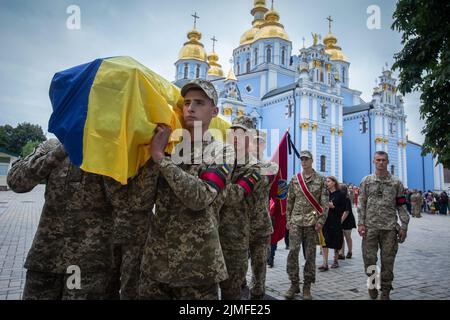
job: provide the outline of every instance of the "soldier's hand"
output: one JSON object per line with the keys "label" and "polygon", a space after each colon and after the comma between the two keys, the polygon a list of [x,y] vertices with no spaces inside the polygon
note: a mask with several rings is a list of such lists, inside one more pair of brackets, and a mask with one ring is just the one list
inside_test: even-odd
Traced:
{"label": "soldier's hand", "polygon": [[364,237],[365,235],[366,230],[364,225],[360,225],[359,227],[358,225],[358,232],[361,237]]}
{"label": "soldier's hand", "polygon": [[164,156],[164,151],[167,146],[172,130],[169,126],[159,124],[155,130],[155,132],[151,142],[151,154],[152,158],[155,162],[159,163]]}
{"label": "soldier's hand", "polygon": [[67,155],[67,154],[62,144],[60,144],[60,145],[52,150],[48,153],[48,156],[52,162],[55,161],[60,161],[64,159]]}
{"label": "soldier's hand", "polygon": [[320,231],[322,228],[323,227],[322,224],[318,223],[316,223],[315,227],[315,231],[317,232],[321,232]]}
{"label": "soldier's hand", "polygon": [[407,235],[407,230],[401,229],[399,231],[398,237],[399,235],[399,243],[403,243],[406,239]]}

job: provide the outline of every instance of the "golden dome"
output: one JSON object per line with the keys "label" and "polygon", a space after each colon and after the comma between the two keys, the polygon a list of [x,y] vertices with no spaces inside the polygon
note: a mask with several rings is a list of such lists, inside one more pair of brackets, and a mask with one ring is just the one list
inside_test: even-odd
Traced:
{"label": "golden dome", "polygon": [[237,81],[237,79],[233,70],[233,69],[232,67],[229,71],[228,75],[226,79],[226,80]]}
{"label": "golden dome", "polygon": [[220,64],[218,63],[219,57],[215,52],[212,52],[212,53],[208,55],[208,62],[210,67],[208,71],[208,75],[220,77],[224,77],[224,73]]}
{"label": "golden dome", "polygon": [[280,17],[278,13],[274,10],[269,10],[265,15],[265,22],[261,26],[259,30],[254,37],[254,41],[261,39],[272,38],[280,38],[289,41],[289,37],[285,30],[283,24],[279,23]]}
{"label": "golden dome", "polygon": [[337,46],[336,47],[337,39],[330,31],[325,37],[323,41],[324,45],[326,46],[325,51],[325,52],[331,56],[331,60],[336,61],[334,60],[344,61],[348,61],[348,59],[344,54],[342,51],[341,47]]}
{"label": "golden dome", "polygon": [[200,41],[201,37],[201,33],[195,28],[189,32],[187,36],[189,40],[184,44],[179,53],[179,59],[187,60],[190,59],[205,61],[207,60],[207,56],[203,45]]}
{"label": "golden dome", "polygon": [[252,28],[248,30],[241,36],[240,41],[240,45],[244,45],[253,43],[254,37],[259,30],[261,26],[265,21],[264,20],[264,14],[269,10],[266,6],[266,1],[264,0],[255,0],[253,10],[252,8],[251,13],[254,17],[254,21],[252,23]]}

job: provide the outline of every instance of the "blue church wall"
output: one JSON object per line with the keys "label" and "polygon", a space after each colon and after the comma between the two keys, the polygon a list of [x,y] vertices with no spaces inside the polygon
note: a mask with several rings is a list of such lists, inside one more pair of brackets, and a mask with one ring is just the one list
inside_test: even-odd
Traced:
{"label": "blue church wall", "polygon": [[434,190],[434,181],[433,160],[431,154],[428,154],[424,157],[421,156],[422,149],[420,145],[415,144],[408,141],[406,150],[407,160],[407,173],[408,187],[409,189],[428,190]]}
{"label": "blue church wall", "polygon": [[[331,170],[331,158],[330,154],[331,150],[330,145],[331,141],[330,136],[330,130],[329,126],[325,125],[320,125],[319,123],[317,130],[317,140],[318,142],[316,148],[317,152],[315,162],[316,160],[316,167],[318,172],[325,175],[329,175]],[[321,171],[321,164],[320,162],[321,156],[325,156],[325,172]],[[322,143],[322,136],[325,136],[325,144]]]}
{"label": "blue church wall", "polygon": [[[261,94],[260,87],[260,76],[255,76],[255,77],[239,80],[237,84],[241,94],[244,94],[260,98],[260,92]],[[251,88],[251,92],[248,92],[246,88],[248,86],[252,87]]]}
{"label": "blue church wall", "polygon": [[293,83],[294,81],[294,77],[293,77],[279,73],[277,75],[277,87],[283,87]]}
{"label": "blue church wall", "polygon": [[344,99],[344,107],[349,106],[353,106],[353,95],[349,92],[345,90],[342,90],[341,93]]}
{"label": "blue church wall", "polygon": [[[343,151],[343,179],[345,183],[351,183],[357,185],[359,185],[363,177],[370,174],[370,164],[372,160],[372,156],[369,149],[369,130],[365,133],[360,133],[360,118],[348,120],[344,119]],[[372,153],[375,151],[372,145]],[[352,114],[349,118],[354,116]],[[372,135],[372,141],[374,138]]]}

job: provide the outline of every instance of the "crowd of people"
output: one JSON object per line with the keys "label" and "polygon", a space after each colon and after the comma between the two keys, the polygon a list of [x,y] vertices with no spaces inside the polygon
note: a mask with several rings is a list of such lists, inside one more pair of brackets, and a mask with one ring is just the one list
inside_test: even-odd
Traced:
{"label": "crowd of people", "polygon": [[[42,181],[46,181],[45,202],[36,234],[25,263],[27,273],[23,299],[209,299],[240,300],[250,259],[251,272],[250,299],[263,299],[265,295],[266,266],[272,267],[275,247],[269,245],[273,228],[269,213],[269,192],[278,170],[278,164],[263,159],[266,136],[255,128],[252,118],[241,116],[232,121],[228,144],[214,140],[208,131],[211,120],[218,114],[217,93],[209,81],[195,80],[183,86],[181,93],[184,98],[183,121],[187,133],[171,154],[182,155],[182,162],[176,163],[166,152],[171,132],[170,128],[158,124],[149,147],[151,158],[125,186],[110,178],[86,172],[72,164],[62,144],[54,139],[43,143],[29,156],[16,162],[8,174],[8,184],[14,192],[28,192]],[[302,291],[304,300],[312,299],[311,287],[316,275],[316,246],[322,246],[323,263],[319,271],[329,271],[328,261],[329,249],[334,249],[332,268],[339,268],[339,259],[352,258],[352,229],[357,228],[363,238],[362,245],[365,272],[369,278],[373,273],[369,267],[377,264],[377,252],[381,248],[381,297],[388,300],[393,278],[393,265],[398,245],[406,239],[409,216],[406,209],[407,201],[401,181],[387,172],[388,154],[380,151],[374,154],[375,173],[364,178],[360,187],[342,185],[334,176],[324,177],[313,169],[313,155],[306,149],[300,152],[302,172],[292,177],[288,187],[286,209],[286,226],[289,252],[286,269],[291,285],[285,295],[289,300]],[[300,290],[299,259],[300,247],[305,258],[302,290]],[[68,272],[74,266],[81,271],[79,285],[68,285],[74,275]],[[369,295],[374,299],[378,297],[378,288],[369,286]],[[352,204],[358,206],[358,224],[353,214]],[[194,132],[201,128],[200,140]],[[409,202],[418,203],[415,196]]]}
{"label": "crowd of people", "polygon": [[432,214],[436,214],[447,215],[450,209],[449,197],[446,191],[442,191],[441,193],[433,192],[429,190],[427,191],[423,191],[415,189],[406,189],[407,206],[408,212],[414,217],[420,218],[421,216],[420,212],[424,212]]}

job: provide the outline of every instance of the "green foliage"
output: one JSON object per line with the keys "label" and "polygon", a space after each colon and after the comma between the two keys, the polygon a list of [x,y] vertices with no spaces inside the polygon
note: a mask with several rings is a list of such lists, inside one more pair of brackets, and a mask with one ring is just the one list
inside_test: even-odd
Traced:
{"label": "green foliage", "polygon": [[425,126],[422,131],[425,136],[423,155],[431,151],[438,161],[450,169],[450,38],[450,2],[438,0],[399,0],[394,15],[394,21],[392,28],[401,32],[404,48],[394,56],[396,60],[392,68],[401,71],[399,76],[400,82],[399,89],[402,94],[410,93],[414,91],[421,91],[420,117],[425,120]]}
{"label": "green foliage", "polygon": [[28,141],[26,145],[22,147],[21,157],[25,157],[33,152],[36,147],[42,142],[39,141]]}
{"label": "green foliage", "polygon": [[45,141],[46,139],[42,129],[39,125],[35,125],[28,123],[21,123],[15,128],[9,125],[0,126],[0,147],[5,149],[16,154],[22,154],[22,148],[30,142],[35,142],[39,143]]}

